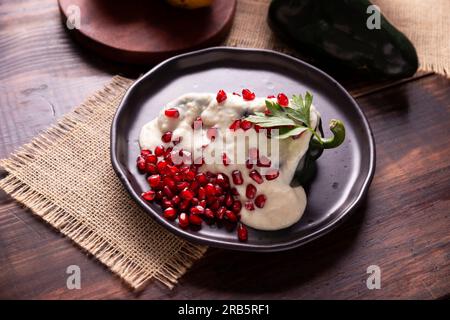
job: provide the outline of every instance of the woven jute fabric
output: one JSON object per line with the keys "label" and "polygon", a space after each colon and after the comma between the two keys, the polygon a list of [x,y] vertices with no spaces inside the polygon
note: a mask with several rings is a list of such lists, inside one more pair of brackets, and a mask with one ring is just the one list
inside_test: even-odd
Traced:
{"label": "woven jute fabric", "polygon": [[[112,118],[121,99],[133,80],[116,77],[109,84],[32,141],[15,152],[9,159],[1,160],[0,165],[9,173],[0,183],[2,189],[107,266],[133,288],[142,288],[150,279],[157,279],[171,288],[192,263],[203,255],[207,247],[192,244],[173,235],[154,222],[129,196],[114,173],[110,161],[109,141]],[[449,24],[436,19],[428,21],[426,17],[429,11],[419,0],[408,0],[408,8],[397,4],[406,2],[397,0],[380,1],[379,5],[389,18],[412,39],[419,51],[422,67],[444,72],[448,69]],[[223,45],[272,49],[292,54],[294,53],[276,39],[267,25],[266,16],[270,0],[239,0],[232,30]],[[442,15],[448,12],[450,0],[434,0],[432,6],[436,15]],[[432,40],[422,36],[428,30]],[[424,10],[415,9],[410,11],[406,9],[416,6]],[[415,19],[420,19],[422,25],[416,25]]]}
{"label": "woven jute fabric", "polygon": [[120,101],[132,81],[121,77],[115,77],[111,82],[81,105],[32,141],[19,149],[8,159],[0,161],[0,165],[8,172],[7,177],[0,181],[0,187],[17,200],[110,268],[133,288],[141,288],[149,279],[156,278],[171,288],[193,262],[202,256],[207,248],[189,243],[171,234],[160,226],[134,202],[124,189],[114,172],[110,162],[110,131],[112,119]]}

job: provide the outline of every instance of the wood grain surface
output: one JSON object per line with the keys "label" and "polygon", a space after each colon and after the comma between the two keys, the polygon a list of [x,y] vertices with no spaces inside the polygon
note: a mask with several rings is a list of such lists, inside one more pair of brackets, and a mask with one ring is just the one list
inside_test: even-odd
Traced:
{"label": "wood grain surface", "polygon": [[[133,292],[101,264],[88,256],[42,221],[0,192],[0,298],[13,299],[103,299],[116,298],[159,299],[221,299],[238,298],[259,299],[390,298],[449,299],[450,293],[450,80],[430,73],[419,73],[413,78],[396,82],[375,83],[353,79],[340,79],[357,100],[368,118],[373,130],[377,147],[377,170],[365,204],[344,225],[323,238],[301,248],[285,252],[262,254],[210,249],[204,258],[196,263],[172,291],[155,282],[141,292]],[[68,36],[60,21],[56,0],[19,0],[0,2],[0,158],[6,157],[18,147],[31,139],[105,83],[116,73],[135,78],[144,70],[99,59],[77,47]],[[67,290],[65,269],[72,264],[81,266],[81,290]],[[381,290],[368,290],[366,286],[366,268],[371,265],[378,265],[382,271]]]}
{"label": "wood grain surface", "polygon": [[127,63],[147,65],[159,62],[174,55],[188,51],[218,44],[224,39],[231,27],[236,5],[236,0],[215,0],[210,7],[193,10],[184,10],[172,7],[164,1],[132,0],[123,1],[99,0],[59,0],[59,5],[65,20],[73,14],[73,5],[80,9],[80,28],[75,28],[70,31],[80,44],[92,50],[100,56]]}

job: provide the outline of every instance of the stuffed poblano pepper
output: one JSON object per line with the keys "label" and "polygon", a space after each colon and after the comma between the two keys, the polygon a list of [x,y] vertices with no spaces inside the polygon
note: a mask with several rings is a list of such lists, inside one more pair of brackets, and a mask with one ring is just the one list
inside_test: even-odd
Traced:
{"label": "stuffed poblano pepper", "polygon": [[282,38],[293,45],[299,52],[312,58],[320,65],[329,69],[343,69],[356,72],[372,78],[399,78],[411,76],[415,73],[418,67],[418,59],[415,48],[405,35],[398,30],[378,11],[374,11],[375,7],[371,7],[372,3],[367,0],[343,0],[339,1],[321,0],[273,0],[269,8],[268,21],[272,29]]}

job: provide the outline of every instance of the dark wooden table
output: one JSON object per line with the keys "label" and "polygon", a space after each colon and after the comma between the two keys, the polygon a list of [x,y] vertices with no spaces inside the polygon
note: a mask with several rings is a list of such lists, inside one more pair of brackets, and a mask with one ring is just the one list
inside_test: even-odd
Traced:
{"label": "dark wooden table", "polygon": [[[286,252],[266,254],[244,253],[212,249],[184,276],[172,291],[159,284],[152,284],[139,294],[131,292],[121,281],[95,260],[86,256],[69,241],[5,195],[0,192],[0,298],[66,299],[77,298],[128,298],[151,299],[191,298],[208,299],[247,298],[251,299],[354,298],[410,298],[429,299],[450,298],[450,80],[431,73],[420,73],[413,78],[397,82],[372,83],[342,80],[347,89],[354,95],[370,121],[377,145],[377,170],[365,205],[342,226],[325,237],[304,247]],[[56,1],[2,1],[0,8],[0,158],[6,157],[16,148],[31,139],[105,83],[116,73],[135,78],[143,70],[106,62],[78,48],[67,35],[60,21]],[[66,289],[66,267],[72,264],[80,265],[82,273],[82,290]],[[378,265],[381,269],[381,290],[368,290],[366,286],[368,265]]]}

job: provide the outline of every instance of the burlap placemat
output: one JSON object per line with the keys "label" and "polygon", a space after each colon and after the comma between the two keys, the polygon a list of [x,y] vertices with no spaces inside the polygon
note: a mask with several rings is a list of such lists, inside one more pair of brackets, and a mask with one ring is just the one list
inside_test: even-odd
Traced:
{"label": "burlap placemat", "polygon": [[[0,161],[0,166],[4,167],[8,173],[7,177],[0,181],[0,187],[17,200],[110,268],[133,288],[140,288],[153,277],[171,288],[191,264],[205,252],[206,247],[191,244],[171,234],[154,222],[128,195],[114,173],[110,163],[109,138],[112,118],[123,95],[133,81],[116,76],[109,84],[30,143],[22,147],[8,159]],[[233,27],[224,45],[246,47],[264,48],[293,53],[274,37],[266,23],[266,14],[270,0],[239,0]],[[422,32],[417,31],[406,31],[418,48],[422,66],[438,71],[448,70],[449,59],[442,61],[442,56],[433,55],[425,42],[416,42]],[[394,23],[411,30],[411,21],[402,22],[401,18],[393,17]],[[435,0],[441,7],[441,14],[449,12],[442,9],[448,7],[448,2]],[[380,4],[383,11],[390,3]],[[447,29],[446,38],[450,34]]]}
{"label": "burlap placemat", "polygon": [[4,167],[8,173],[7,177],[0,181],[0,187],[17,200],[102,262],[134,288],[139,288],[153,277],[171,287],[190,265],[206,251],[205,247],[191,244],[171,234],[160,226],[134,202],[124,189],[115,174],[110,162],[110,131],[112,119],[120,101],[132,81],[121,77],[115,77],[111,82],[45,132],[15,152],[9,159],[0,161],[0,166]]}

